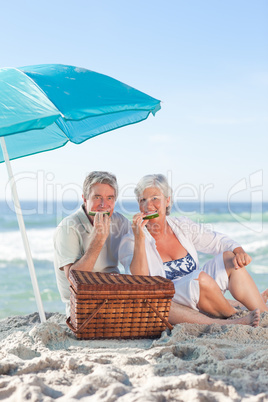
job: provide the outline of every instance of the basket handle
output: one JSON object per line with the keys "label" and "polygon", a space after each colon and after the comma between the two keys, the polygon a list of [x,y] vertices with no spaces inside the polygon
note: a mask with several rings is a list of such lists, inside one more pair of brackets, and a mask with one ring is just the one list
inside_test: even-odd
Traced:
{"label": "basket handle", "polygon": [[149,302],[145,299],[144,301],[156,314],[166,325],[171,331],[173,328],[173,326],[164,318],[162,314],[160,314],[158,310]]}
{"label": "basket handle", "polygon": [[96,315],[101,309],[108,301],[106,298],[101,305],[94,311],[93,312],[81,325],[79,328],[75,329],[71,323],[70,320],[70,316],[66,321],[66,323],[71,330],[75,333],[81,332],[85,327]]}

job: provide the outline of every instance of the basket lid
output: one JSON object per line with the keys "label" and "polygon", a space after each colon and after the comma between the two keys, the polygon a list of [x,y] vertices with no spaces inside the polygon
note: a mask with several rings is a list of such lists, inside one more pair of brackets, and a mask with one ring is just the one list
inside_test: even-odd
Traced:
{"label": "basket lid", "polygon": [[157,294],[168,294],[173,296],[175,292],[174,286],[171,280],[158,276],[150,276],[130,275],[114,273],[89,272],[83,271],[71,270],[69,276],[73,289],[78,293],[93,293],[106,292],[110,294],[114,293],[127,294],[131,293],[140,294],[150,293]]}

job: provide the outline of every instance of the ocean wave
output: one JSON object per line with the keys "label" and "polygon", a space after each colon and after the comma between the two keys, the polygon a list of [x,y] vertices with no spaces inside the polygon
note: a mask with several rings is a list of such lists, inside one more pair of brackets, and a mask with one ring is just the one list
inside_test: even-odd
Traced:
{"label": "ocean wave", "polygon": [[[32,229],[27,231],[27,236],[28,238],[32,256],[34,261],[40,261],[38,262],[46,261],[53,262],[53,237],[54,229]],[[17,264],[20,266],[26,259],[21,233],[17,230],[18,231],[0,232],[0,263],[3,264],[6,262],[12,262]]]}
{"label": "ocean wave", "polygon": [[[246,249],[248,253],[252,253],[252,252],[256,253],[258,251],[262,252],[266,254],[268,254],[268,239],[262,239],[264,240],[260,240],[254,241],[250,243],[245,244],[244,246]],[[267,262],[268,264],[268,261]]]}
{"label": "ocean wave", "polygon": [[[229,237],[235,240],[239,243],[255,258],[261,257],[261,261],[268,261],[268,223],[263,224],[262,230],[259,232],[254,231],[232,222],[221,222],[209,225],[211,229],[222,233],[226,233]],[[53,248],[53,242],[54,228],[37,228],[27,230],[27,234],[33,259],[38,265],[48,263],[53,264],[54,251]],[[16,264],[18,266],[25,266],[26,258],[20,231],[18,229],[4,232],[0,232],[0,267],[6,267],[6,263]]]}
{"label": "ocean wave", "polygon": [[[239,214],[221,213],[223,214],[215,213],[208,213],[204,214],[192,213],[186,213],[183,215],[187,216],[194,221],[200,223],[237,223],[241,224],[260,223],[264,223],[268,222],[268,213],[258,213],[252,214],[244,212]],[[181,213],[174,213],[173,216],[181,216]]]}
{"label": "ocean wave", "polygon": [[256,274],[268,274],[268,265],[255,264],[250,267],[250,271]]}

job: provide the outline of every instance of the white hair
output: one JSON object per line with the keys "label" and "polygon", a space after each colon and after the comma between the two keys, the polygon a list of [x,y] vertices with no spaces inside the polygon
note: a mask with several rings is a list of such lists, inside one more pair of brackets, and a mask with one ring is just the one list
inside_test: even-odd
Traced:
{"label": "white hair", "polygon": [[165,197],[166,198],[170,197],[170,203],[168,207],[167,205],[166,211],[166,215],[170,214],[173,201],[172,193],[172,189],[169,185],[167,180],[165,176],[161,174],[153,174],[151,175],[147,175],[140,179],[134,191],[137,199],[139,202],[139,199],[142,194],[146,188],[155,187],[159,188]]}
{"label": "white hair", "polygon": [[86,176],[86,177],[83,184],[83,194],[86,199],[89,197],[90,192],[93,185],[98,183],[111,185],[110,186],[114,189],[115,193],[115,199],[117,199],[118,193],[118,186],[116,176],[111,173],[104,171],[94,171],[90,173]]}

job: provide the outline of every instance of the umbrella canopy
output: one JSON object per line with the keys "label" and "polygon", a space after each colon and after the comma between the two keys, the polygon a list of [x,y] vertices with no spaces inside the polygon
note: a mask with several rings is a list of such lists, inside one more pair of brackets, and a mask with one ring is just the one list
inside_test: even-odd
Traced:
{"label": "umbrella canopy", "polygon": [[[4,136],[10,160],[33,154],[58,148],[64,145],[69,141],[79,144],[93,137],[108,131],[144,120],[151,113],[155,114],[160,108],[160,101],[149,96],[113,78],[86,69],[70,66],[51,64],[53,65],[40,65],[18,68],[0,68],[0,136]],[[3,153],[0,151],[0,162],[4,161]]]}
{"label": "umbrella canopy", "polygon": [[160,101],[149,96],[113,78],[82,68],[63,65],[52,64],[48,65],[40,65],[17,68],[0,68],[0,162],[6,162],[11,188],[19,225],[21,232],[41,322],[46,321],[37,281],[16,187],[11,167],[10,160],[62,147],[69,141],[79,144],[95,136],[127,125],[136,123],[146,119],[150,113],[155,114],[160,108]]}

